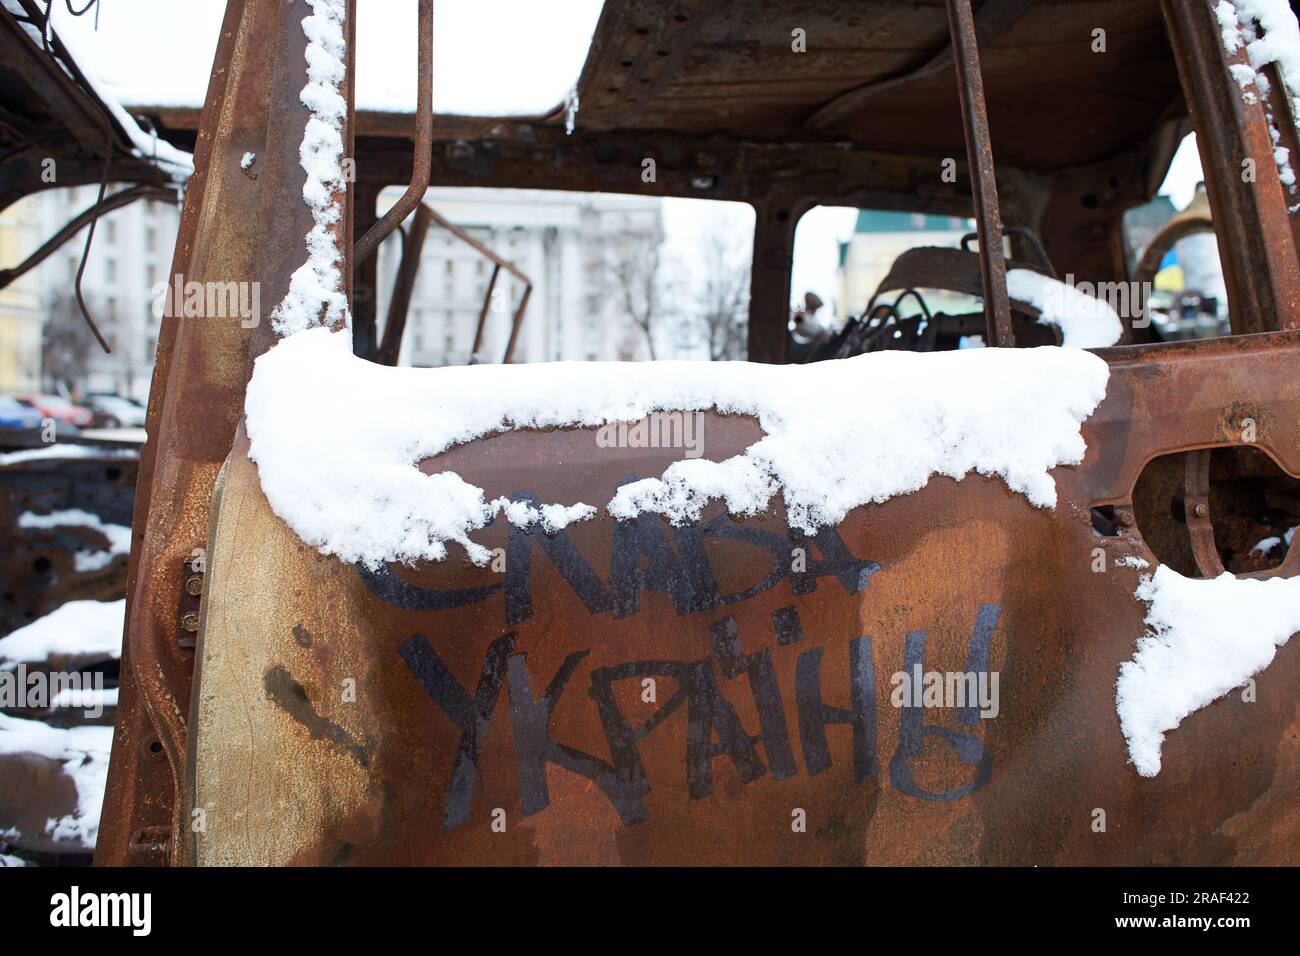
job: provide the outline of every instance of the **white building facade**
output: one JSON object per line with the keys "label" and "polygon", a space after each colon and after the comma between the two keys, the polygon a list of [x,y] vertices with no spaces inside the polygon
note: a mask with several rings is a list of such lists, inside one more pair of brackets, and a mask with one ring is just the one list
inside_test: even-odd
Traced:
{"label": "white building facade", "polygon": [[[539,190],[433,189],[425,195],[430,206],[526,274],[534,285],[514,353],[515,362],[571,360],[636,360],[650,357],[645,333],[631,321],[619,278],[620,271],[639,276],[648,268],[664,237],[661,201],[653,197],[567,193]],[[426,235],[402,344],[401,365],[427,366],[468,364],[478,322],[494,263],[435,223]],[[504,355],[514,312],[524,286],[502,269],[487,319],[479,361],[498,364]],[[401,244],[391,237],[380,249],[378,319],[383,326]],[[386,191],[381,208],[392,202],[401,191]]]}
{"label": "white building facade", "polygon": [[[145,199],[109,213],[98,221],[82,281],[82,291],[92,316],[113,352],[106,355],[96,343],[87,350],[86,376],[75,384],[81,392],[111,392],[142,400],[147,396],[156,350],[160,320],[153,314],[154,289],[167,278],[179,223],[178,206]],[[15,392],[51,390],[55,387],[42,363],[42,340],[50,313],[70,311],[78,317],[74,287],[88,231],[84,229],[9,288],[15,292],[0,301],[0,328],[10,329],[1,343],[13,372],[0,378],[0,390]],[[16,265],[81,211],[96,202],[98,185],[49,190],[25,197],[0,215],[0,228],[7,234],[4,244],[6,265]],[[108,194],[123,188],[110,183]]]}
{"label": "white building facade", "polygon": [[[514,361],[644,359],[650,355],[644,332],[631,322],[618,278],[621,264],[631,263],[633,274],[645,269],[664,238],[661,200],[651,197],[482,189],[431,189],[426,199],[436,210],[512,263],[532,280],[533,288],[515,351]],[[90,392],[109,392],[144,400],[150,385],[160,326],[156,290],[167,284],[180,215],[179,207],[157,201],[138,201],[99,219],[82,283],[84,298],[113,353],[105,354],[94,341],[86,352],[86,374],[71,385],[74,399]],[[401,352],[402,365],[467,365],[493,263],[435,223],[426,237]],[[77,315],[74,288],[86,235],[85,229],[0,295],[0,391],[18,394],[58,389],[43,362],[43,341],[52,312]],[[97,185],[51,190],[26,197],[0,215],[0,248],[6,265],[15,265],[97,198]],[[498,364],[503,357],[522,284],[502,270],[489,311],[480,361]],[[400,241],[391,237],[380,250],[378,313],[381,330],[400,253]],[[389,203],[401,192],[384,193]]]}

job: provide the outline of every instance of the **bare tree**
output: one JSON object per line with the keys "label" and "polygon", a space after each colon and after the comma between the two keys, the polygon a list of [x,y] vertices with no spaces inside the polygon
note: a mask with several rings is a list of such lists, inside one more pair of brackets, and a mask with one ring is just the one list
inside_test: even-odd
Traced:
{"label": "bare tree", "polygon": [[668,300],[661,271],[661,258],[659,245],[639,242],[623,242],[616,251],[612,268],[613,276],[621,302],[630,322],[645,335],[650,359],[656,359],[655,338],[657,333],[666,323],[670,315]]}
{"label": "bare tree", "polygon": [[[53,298],[48,308],[46,321],[42,331],[42,375],[47,387],[54,391],[65,390],[71,393],[84,381],[89,370],[89,360],[99,347],[83,316],[73,294],[59,294]],[[97,303],[87,301],[93,316],[102,312]]]}
{"label": "bare tree", "polygon": [[745,359],[747,347],[747,325],[751,266],[749,248],[736,242],[720,231],[715,231],[704,241],[700,260],[703,271],[692,294],[693,306],[688,312],[686,322],[697,341],[702,340],[707,345],[710,359],[714,361]]}

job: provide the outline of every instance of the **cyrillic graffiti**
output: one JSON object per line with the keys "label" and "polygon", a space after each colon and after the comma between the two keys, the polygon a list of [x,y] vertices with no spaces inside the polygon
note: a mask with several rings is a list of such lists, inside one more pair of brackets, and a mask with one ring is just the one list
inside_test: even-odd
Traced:
{"label": "cyrillic graffiti", "polygon": [[[469,821],[484,743],[505,687],[521,801],[526,817],[550,806],[547,771],[552,764],[592,781],[627,826],[647,819],[651,782],[641,755],[641,744],[677,711],[686,710],[683,761],[689,798],[702,799],[713,794],[715,761],[725,759],[745,785],[764,777],[784,780],[798,773],[796,748],[810,777],[832,770],[834,762],[826,728],[840,724],[851,730],[850,769],[855,783],[877,779],[877,684],[872,635],[847,640],[848,687],[822,687],[823,645],[801,649],[805,636],[797,606],[789,605],[771,615],[776,645],[744,653],[736,620],[727,614],[710,624],[712,655],[696,660],[641,659],[591,669],[586,691],[608,747],[608,759],[553,739],[552,718],[559,703],[591,650],[571,652],[543,685],[535,685],[513,629],[490,643],[474,687],[463,687],[425,636],[413,635],[397,649],[408,670],[460,732],[445,799],[442,822],[448,831]],[[670,529],[655,515],[615,523],[609,577],[602,580],[566,533],[510,527],[506,581],[478,588],[439,590],[416,587],[389,571],[361,572],[371,590],[386,601],[412,610],[444,610],[476,604],[503,592],[506,626],[513,628],[532,617],[532,560],[539,548],[590,614],[623,619],[640,611],[642,592],[664,592],[679,615],[724,608],[764,592],[786,579],[795,596],[814,592],[820,579],[832,576],[848,595],[865,589],[880,565],[854,556],[834,529],[825,529],[810,539],[796,531],[783,535],[732,523],[725,515],[699,525]],[[921,699],[902,706],[898,745],[887,766],[890,785],[908,795],[938,802],[962,798],[988,782],[992,762],[978,733],[928,723]],[[729,541],[769,551],[773,559],[764,577],[738,592],[723,593],[717,583],[706,542]],[[911,768],[928,736],[940,739],[971,772],[951,787],[929,791],[915,780]],[[638,723],[620,707],[615,690],[620,682],[669,679],[675,689]],[[979,607],[967,654],[966,672],[988,674],[989,644],[1001,611],[995,603]],[[794,651],[793,714],[787,713],[773,655],[783,647]],[[905,635],[902,671],[925,670],[926,630]],[[732,700],[747,691],[758,719],[757,735],[744,726]],[[956,708],[956,723],[979,727],[978,706]],[[803,548],[807,561],[789,561],[795,548]],[[743,677],[743,690],[722,692]],[[524,492],[515,498],[536,503],[536,497]]]}

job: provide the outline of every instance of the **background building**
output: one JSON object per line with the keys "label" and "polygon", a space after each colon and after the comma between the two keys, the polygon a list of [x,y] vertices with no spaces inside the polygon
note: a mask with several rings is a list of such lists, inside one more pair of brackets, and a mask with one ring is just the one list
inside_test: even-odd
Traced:
{"label": "background building", "polygon": [[[105,355],[85,325],[75,301],[75,282],[85,243],[85,228],[43,262],[0,294],[0,390],[13,393],[56,390],[64,383],[74,392],[112,392],[143,400],[148,394],[160,321],[152,314],[153,288],[167,278],[179,223],[179,208],[166,202],[140,201],[109,213],[98,221],[82,282],[83,295],[94,319],[113,352]],[[98,197],[98,186],[53,189],[24,198],[0,214],[0,262],[17,264]],[[43,348],[57,328],[69,333],[62,340],[77,337],[72,347],[84,350],[84,373],[72,382],[60,382]],[[120,187],[109,185],[110,194]]]}
{"label": "background building", "polygon": [[[652,197],[479,189],[430,189],[427,199],[434,208],[521,269],[534,282],[514,361],[648,359],[647,335],[629,316],[646,308],[648,283],[661,284],[660,248],[664,238],[662,201]],[[143,400],[148,393],[161,321],[154,313],[155,289],[166,282],[179,223],[180,209],[164,202],[138,201],[99,219],[82,283],[84,298],[113,353],[106,355],[94,341],[77,308],[74,289],[87,231],[82,231],[24,277],[0,292],[0,391],[10,394],[68,388],[77,398],[89,392],[112,392]],[[401,364],[423,366],[467,364],[493,263],[445,230],[433,224],[425,240],[402,348]],[[80,211],[95,202],[97,186],[50,190],[25,198],[0,214],[0,262],[16,265]],[[503,356],[522,285],[503,271],[487,324],[482,361],[496,364]],[[391,239],[381,248],[378,314],[382,323],[400,253],[399,240]],[[655,315],[658,356],[672,352],[672,332],[663,316]],[[663,295],[648,299],[657,310],[666,307]],[[57,362],[51,351],[78,353]],[[83,370],[77,375],[62,374],[70,366]],[[400,193],[399,189],[384,194],[389,203]],[[275,303],[261,303],[267,314]]]}
{"label": "background building", "polygon": [[[41,338],[44,316],[42,307],[40,277],[32,272],[0,290],[0,393],[12,394],[36,391],[40,386],[41,358]],[[39,243],[39,205],[30,197],[12,205],[0,213],[0,263],[7,267],[22,261]]]}
{"label": "background building", "polygon": [[[975,230],[973,221],[965,218],[875,210],[859,210],[852,235],[841,244],[837,294],[835,299],[837,323],[843,324],[848,318],[862,313],[879,284],[888,273],[895,259],[903,252],[919,246],[959,247],[962,236]],[[936,297],[934,303],[927,294],[927,303],[936,310],[954,305],[960,300],[963,306],[969,302],[969,297],[955,295]]]}
{"label": "background building", "polygon": [[[554,191],[433,188],[425,195],[428,204],[514,265],[532,280],[533,288],[513,360],[518,361],[648,359],[647,335],[631,320],[624,285],[636,310],[643,310],[646,282],[659,280],[659,248],[664,238],[662,203],[658,198]],[[467,364],[493,263],[435,223],[426,235],[401,351],[401,364],[420,366]],[[481,361],[499,363],[505,351],[514,309],[524,288],[503,270],[489,312]],[[390,238],[380,250],[378,316],[382,324],[400,253],[400,243]],[[396,199],[401,189],[386,191],[381,209]]]}

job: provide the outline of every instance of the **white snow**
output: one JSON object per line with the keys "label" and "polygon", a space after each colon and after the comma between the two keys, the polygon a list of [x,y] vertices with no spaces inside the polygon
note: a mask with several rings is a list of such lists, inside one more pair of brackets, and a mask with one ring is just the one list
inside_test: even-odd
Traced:
{"label": "white snow", "polygon": [[311,112],[299,150],[300,163],[307,175],[302,194],[313,215],[314,225],[306,237],[307,261],[293,273],[286,298],[271,312],[276,332],[285,336],[320,324],[350,323],[346,296],[339,269],[342,256],[332,227],[342,218],[341,194],[345,187],[341,163],[344,146],[341,132],[348,105],[338,89],[345,76],[346,41],[344,32],[345,4],[342,0],[307,0],[313,12],[301,21],[308,40],[306,54],[308,82],[299,97]]}
{"label": "white snow", "polygon": [[1222,41],[1226,51],[1230,54],[1236,53],[1241,47],[1244,42],[1238,22],[1237,13],[1232,3],[1227,0],[1219,0],[1215,8],[1215,13],[1220,25]]}
{"label": "white snow", "polygon": [[93,848],[96,842],[114,728],[105,726],[86,726],[66,728],[55,728],[38,721],[20,719],[0,714],[0,755],[30,753],[62,762],[66,773],[73,779],[77,791],[78,809],[73,815],[47,820],[45,834],[56,840],[73,842],[85,848]]}
{"label": "white snow", "polygon": [[74,556],[74,567],[77,572],[84,573],[101,570],[109,565],[115,557],[129,554],[131,543],[131,529],[127,526],[105,522],[98,516],[80,509],[68,509],[41,515],[25,511],[18,520],[19,528],[51,528],[73,526],[81,526],[91,528],[103,534],[109,542],[109,549],[79,550]]}
{"label": "white snow", "polygon": [[[623,487],[606,507],[616,518],[641,510],[663,513],[676,522],[691,520],[710,498],[722,498],[735,514],[757,514],[780,491],[792,526],[809,531],[836,523],[856,506],[919,490],[935,473],[959,479],[972,472],[994,476],[1038,506],[1055,506],[1056,488],[1049,469],[1081,461],[1086,448],[1079,427],[1105,395],[1107,364],[1087,351],[1066,348],[992,349],[927,354],[886,352],[806,366],[774,366],[736,362],[565,363],[423,369],[386,368],[353,356],[348,333],[317,328],[284,339],[257,360],[246,398],[247,430],[263,488],[275,512],[306,542],[343,560],[365,562],[441,560],[448,540],[461,543],[477,563],[487,562],[489,553],[469,538],[501,505],[451,471],[424,475],[414,465],[461,443],[509,429],[584,426],[639,420],[654,411],[707,410],[754,416],[767,434],[741,454],[719,463],[700,458],[675,462],[660,476]],[[846,440],[845,418],[826,410],[871,408],[871,416],[853,416],[851,440]],[[565,511],[571,521],[589,512]]]}
{"label": "white snow", "polygon": [[103,656],[120,659],[125,613],[125,599],[107,602],[84,600],[67,602],[52,612],[0,639],[0,670],[12,670],[19,664],[44,662],[54,657]]}
{"label": "white snow", "polygon": [[1270,536],[1256,543],[1251,549],[1250,553],[1270,554],[1275,548],[1283,545],[1290,546],[1296,533],[1300,526],[1296,526],[1289,529],[1281,536]]}
{"label": "white snow", "polygon": [[241,169],[247,171],[252,167],[256,160],[256,153],[246,151],[242,156],[240,163]]}
{"label": "white snow", "polygon": [[108,448],[82,444],[59,442],[38,448],[0,454],[0,466],[9,465],[38,460],[89,457],[125,458],[138,457],[138,449]]}
{"label": "white snow", "polygon": [[1239,579],[1227,572],[1214,579],[1190,579],[1163,565],[1140,583],[1135,596],[1149,604],[1145,635],[1138,640],[1134,658],[1121,664],[1116,697],[1117,710],[1131,760],[1141,776],[1154,777],[1161,769],[1161,747],[1165,734],[1177,727],[1184,718],[1240,686],[1272,661],[1275,651],[1300,629],[1300,578]]}
{"label": "white snow", "polygon": [[1149,567],[1149,562],[1137,555],[1126,555],[1115,560],[1115,565],[1117,566],[1143,570]]}
{"label": "white snow", "polygon": [[68,708],[101,712],[108,708],[115,708],[119,701],[119,688],[68,687],[59,691],[50,702],[52,708]]}
{"label": "white snow", "polygon": [[[1275,63],[1285,88],[1284,93],[1290,95],[1292,117],[1300,117],[1300,26],[1288,0],[1220,0],[1215,9],[1225,50],[1232,56],[1244,46],[1250,64],[1233,64],[1228,68],[1243,90],[1243,100],[1252,105],[1258,100],[1249,87],[1252,81],[1266,98],[1271,85],[1263,69]],[[1265,101],[1266,117],[1275,146],[1274,157],[1282,183],[1293,197],[1297,194],[1297,178],[1287,149],[1280,146],[1281,135],[1277,125],[1278,119]]]}
{"label": "white snow", "polygon": [[123,107],[114,93],[98,78],[97,71],[88,67],[94,56],[89,55],[83,37],[75,31],[63,30],[59,17],[53,16],[51,29],[63,44],[84,75],[87,82],[131,140],[135,155],[150,158],[175,182],[184,183],[194,172],[192,154],[173,146],[165,140],[144,131],[136,120]]}
{"label": "white snow", "polygon": [[1010,269],[1007,274],[1008,296],[1029,304],[1040,310],[1039,323],[1057,326],[1061,330],[1063,345],[1081,348],[1100,348],[1114,345],[1123,335],[1123,325],[1113,308],[1107,303],[1071,285],[1027,269]]}
{"label": "white snow", "polygon": [[13,867],[23,867],[27,866],[26,861],[19,857],[13,855],[0,853],[0,868]]}

